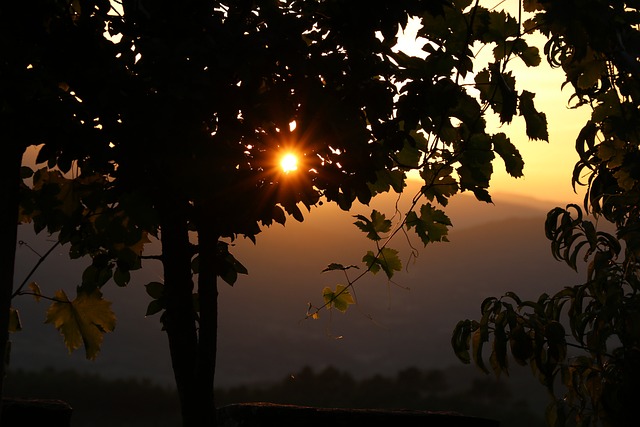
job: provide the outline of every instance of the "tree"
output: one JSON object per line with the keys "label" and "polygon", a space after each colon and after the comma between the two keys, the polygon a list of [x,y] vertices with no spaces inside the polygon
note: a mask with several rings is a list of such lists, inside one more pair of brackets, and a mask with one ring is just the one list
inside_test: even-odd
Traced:
{"label": "tree", "polygon": [[[583,207],[573,204],[549,211],[545,225],[546,236],[551,242],[552,256],[577,270],[584,259],[586,278],[583,284],[565,287],[553,295],[543,294],[535,301],[524,301],[512,293],[485,299],[481,307],[482,318],[478,321],[465,320],[457,324],[451,341],[458,357],[465,363],[472,361],[484,371],[490,372],[484,361],[483,346],[491,340],[490,367],[497,374],[508,373],[509,355],[518,364],[529,366],[553,397],[546,415],[549,426],[629,426],[637,424],[636,394],[640,378],[640,325],[638,210],[639,194],[638,163],[640,47],[638,2],[604,0],[564,1],[539,0],[524,2],[526,8],[535,15],[528,21],[528,31],[539,31],[547,37],[545,49],[549,63],[564,70],[566,82],[572,89],[573,106],[591,108],[591,116],[576,137],[576,147],[579,157],[572,176],[573,186],[587,186]],[[606,225],[615,229],[615,234],[606,231]]]}
{"label": "tree", "polygon": [[[287,214],[302,222],[301,204],[309,210],[325,199],[348,211],[356,199],[366,204],[377,194],[391,190],[402,192],[408,171],[417,170],[425,182],[404,222],[425,244],[445,240],[450,221],[434,204],[446,205],[449,198],[460,191],[472,191],[480,201],[490,202],[488,190],[496,154],[503,159],[510,175],[522,176],[523,160],[505,134],[490,134],[483,118],[491,110],[505,123],[523,115],[531,139],[546,139],[546,120],[533,106],[533,93],[517,91],[506,63],[516,56],[532,67],[541,61],[537,50],[522,40],[518,21],[505,13],[488,10],[468,0],[433,2],[408,1],[394,6],[388,2],[296,1],[263,1],[231,2],[189,1],[176,8],[171,1],[124,1],[122,9],[106,14],[100,3],[74,2],[74,25],[89,29],[99,48],[92,60],[66,69],[63,79],[89,116],[92,132],[83,145],[82,155],[71,156],[45,145],[37,157],[49,167],[33,173],[34,186],[24,194],[23,214],[32,219],[37,229],[57,233],[61,242],[69,244],[72,257],[92,256],[74,301],[59,293],[49,311],[49,320],[61,330],[71,351],[87,331],[63,317],[70,310],[81,317],[102,313],[98,325],[87,318],[91,333],[89,357],[96,356],[108,311],[99,291],[110,279],[123,286],[131,280],[130,273],[151,257],[162,260],[165,283],[149,283],[146,288],[153,299],[146,313],[159,313],[168,338],[185,425],[208,425],[215,420],[213,389],[216,347],[217,277],[231,284],[247,271],[228,250],[236,237],[255,238],[262,228],[276,222],[285,224]],[[398,28],[405,28],[410,17],[420,18],[425,57],[412,57],[394,50]],[[368,271],[384,271],[389,277],[400,268],[396,252],[381,246],[365,258]],[[391,224],[381,213],[373,212],[370,218],[359,216],[360,226],[376,243]],[[473,44],[495,44],[494,60],[469,81],[473,69]],[[298,172],[286,174],[277,168],[278,156],[290,149],[298,153],[300,165]],[[162,255],[141,255],[145,240],[156,237],[162,242]],[[328,296],[328,302],[336,307],[348,300],[349,284]],[[113,39],[107,43],[100,29],[106,26]],[[75,164],[75,176],[63,176]],[[347,270],[345,266],[331,265],[329,270]],[[197,242],[189,241],[190,232],[196,232]],[[197,273],[197,288],[191,276]]]}
{"label": "tree", "polygon": [[47,144],[49,149],[60,154],[59,164],[63,165],[82,152],[82,144],[93,132],[93,125],[89,126],[82,107],[61,76],[74,64],[58,61],[63,52],[69,47],[60,42],[74,32],[76,40],[92,40],[87,35],[89,28],[80,28],[74,24],[74,10],[67,1],[43,0],[35,3],[13,2],[0,5],[0,48],[3,58],[0,68],[0,137],[3,142],[3,154],[0,161],[0,184],[3,191],[3,200],[0,219],[5,228],[2,234],[2,263],[0,269],[0,359],[0,395],[2,395],[1,380],[4,376],[6,362],[9,350],[8,331],[17,325],[17,313],[10,309],[15,258],[17,224],[19,223],[19,205],[21,197],[21,179],[27,178],[21,169],[22,157],[26,147]]}

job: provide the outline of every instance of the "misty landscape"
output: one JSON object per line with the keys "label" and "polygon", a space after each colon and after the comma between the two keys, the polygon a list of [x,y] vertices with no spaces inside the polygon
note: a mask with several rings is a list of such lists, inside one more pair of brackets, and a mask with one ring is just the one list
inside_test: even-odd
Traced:
{"label": "misty landscape", "polygon": [[[447,373],[449,390],[469,389],[474,379],[486,377],[474,366],[459,363],[450,346],[451,333],[458,320],[477,317],[482,299],[512,291],[530,300],[578,282],[582,277],[552,257],[543,229],[545,214],[555,203],[497,194],[493,205],[482,203],[465,194],[454,197],[446,210],[454,223],[448,241],[424,247],[413,244],[419,257],[410,261],[410,248],[403,235],[389,246],[399,249],[405,269],[390,283],[381,275],[368,275],[358,282],[354,292],[358,302],[345,313],[323,310],[318,320],[305,319],[308,304],[320,306],[322,287],[345,283],[341,272],[320,272],[329,262],[357,265],[370,244],[353,224],[352,214],[366,214],[373,208],[392,215],[396,196],[389,194],[348,214],[327,203],[311,212],[303,223],[287,222],[287,227],[273,226],[258,236],[258,244],[240,240],[231,251],[249,270],[248,276],[241,276],[235,286],[221,286],[216,387],[265,386],[290,377],[306,367],[319,372],[330,367],[348,374],[358,380],[378,375],[394,378],[399,371],[412,367],[426,371],[437,369]],[[126,289],[110,284],[103,289],[119,320],[115,332],[106,335],[99,358],[87,362],[81,350],[69,355],[58,332],[51,325],[43,323],[48,302],[23,295],[15,300],[24,330],[12,335],[11,369],[29,372],[50,368],[58,370],[72,369],[85,374],[98,374],[108,379],[135,379],[170,388],[173,381],[165,334],[160,329],[159,315],[144,317],[149,299],[143,286],[150,281],[162,281],[162,270],[147,260]],[[69,261],[64,247],[57,249],[32,276],[46,295],[59,288],[74,289],[87,260]],[[547,402],[543,387],[536,384],[527,367],[514,366],[511,378],[500,378],[509,388],[515,400],[524,400],[540,414]],[[43,236],[34,236],[28,226],[20,226],[20,240],[29,244],[19,246],[16,279],[21,281],[39,258],[30,248],[43,253],[51,243]],[[146,248],[153,255],[153,244]]]}

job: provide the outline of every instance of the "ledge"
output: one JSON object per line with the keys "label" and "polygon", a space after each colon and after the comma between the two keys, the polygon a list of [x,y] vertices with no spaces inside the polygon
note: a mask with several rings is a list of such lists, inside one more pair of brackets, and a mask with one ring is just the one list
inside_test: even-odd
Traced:
{"label": "ledge", "polygon": [[338,408],[324,408],[256,402],[252,403],[232,404],[218,409],[218,427],[321,427],[329,426],[336,427],[350,427],[363,425],[386,425],[408,427],[499,427],[499,421],[465,416],[457,413],[404,410],[382,410]]}

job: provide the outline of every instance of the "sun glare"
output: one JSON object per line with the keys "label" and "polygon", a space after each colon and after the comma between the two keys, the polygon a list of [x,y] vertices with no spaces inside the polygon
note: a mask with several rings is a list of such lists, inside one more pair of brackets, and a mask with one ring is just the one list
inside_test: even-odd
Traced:
{"label": "sun glare", "polygon": [[298,160],[296,155],[291,153],[286,153],[282,158],[280,162],[280,165],[283,171],[283,172],[288,173],[297,170],[298,166]]}

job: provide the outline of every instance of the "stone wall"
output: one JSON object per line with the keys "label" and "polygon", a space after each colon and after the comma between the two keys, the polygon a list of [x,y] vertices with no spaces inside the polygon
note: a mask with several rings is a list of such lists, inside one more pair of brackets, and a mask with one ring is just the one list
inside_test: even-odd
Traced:
{"label": "stone wall", "polygon": [[[228,405],[218,409],[218,427],[346,427],[383,425],[397,427],[499,427],[499,423],[493,420],[465,416],[457,413],[420,411],[329,408],[321,408],[291,405],[282,405],[259,402]],[[72,408],[66,403],[56,400],[31,400],[3,399],[1,427],[22,427],[28,426],[71,427]]]}
{"label": "stone wall", "polygon": [[72,407],[65,402],[57,400],[35,400],[31,399],[27,400],[5,398],[2,400],[2,411],[0,423],[2,427],[29,427],[36,426],[59,427],[69,427],[71,424]]}
{"label": "stone wall", "polygon": [[467,417],[459,414],[447,412],[411,411],[397,410],[393,411],[385,410],[355,409],[321,408],[287,405],[278,405],[266,403],[246,403],[226,406],[219,409],[218,414],[218,423],[220,427],[327,427],[346,427],[383,425],[397,427],[499,427],[499,421],[471,417]]}

